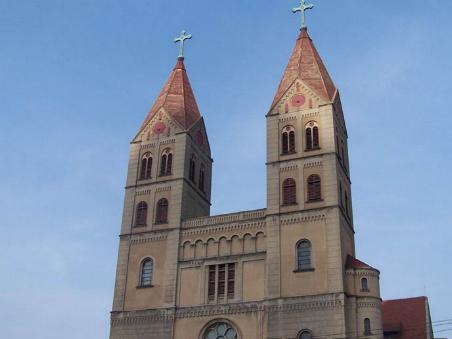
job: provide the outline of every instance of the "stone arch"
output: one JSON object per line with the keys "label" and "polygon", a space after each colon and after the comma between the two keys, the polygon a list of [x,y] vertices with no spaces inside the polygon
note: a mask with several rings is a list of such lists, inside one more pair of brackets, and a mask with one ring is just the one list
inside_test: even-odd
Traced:
{"label": "stone arch", "polygon": [[210,257],[217,256],[218,254],[218,243],[214,240],[216,239],[210,238],[207,242],[207,256]]}
{"label": "stone arch", "polygon": [[204,244],[202,240],[197,240],[195,244],[195,258],[201,258],[205,257],[205,248]]}
{"label": "stone arch", "polygon": [[219,255],[221,256],[225,256],[230,254],[228,241],[226,237],[221,237],[219,240]]}
{"label": "stone arch", "polygon": [[255,252],[256,248],[255,240],[251,234],[248,233],[244,235],[243,240],[244,245],[243,243],[244,252],[247,253]]}
{"label": "stone arch", "polygon": [[238,235],[234,235],[231,239],[231,254],[239,254],[243,252],[243,247],[242,242]]}
{"label": "stone arch", "polygon": [[259,251],[264,251],[266,250],[266,246],[265,235],[263,232],[258,232],[256,235],[256,250]]}
{"label": "stone arch", "polygon": [[193,254],[192,245],[190,241],[186,241],[183,245],[183,258],[184,260],[191,259],[193,258]]}

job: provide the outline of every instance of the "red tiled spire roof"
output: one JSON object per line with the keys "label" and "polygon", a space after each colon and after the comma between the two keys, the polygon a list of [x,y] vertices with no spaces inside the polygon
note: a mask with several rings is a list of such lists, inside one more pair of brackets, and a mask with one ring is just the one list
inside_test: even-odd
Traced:
{"label": "red tiled spire roof", "polygon": [[307,31],[307,28],[303,28],[296,42],[296,44],[291,56],[276,94],[272,104],[272,108],[283,96],[296,79],[300,79],[313,91],[324,100],[328,101],[332,101],[337,90],[330,76]]}
{"label": "red tiled spire roof", "polygon": [[383,301],[382,306],[383,332],[397,334],[396,338],[403,339],[425,339],[428,337],[427,333],[431,331],[431,327],[426,323],[430,322],[430,316],[428,313],[428,302],[426,297],[418,297],[413,298]]}
{"label": "red tiled spire roof", "polygon": [[183,58],[178,58],[178,61],[156,101],[147,116],[142,126],[142,128],[153,118],[162,107],[182,128],[189,130],[201,117],[201,115],[189,81],[185,67]]}

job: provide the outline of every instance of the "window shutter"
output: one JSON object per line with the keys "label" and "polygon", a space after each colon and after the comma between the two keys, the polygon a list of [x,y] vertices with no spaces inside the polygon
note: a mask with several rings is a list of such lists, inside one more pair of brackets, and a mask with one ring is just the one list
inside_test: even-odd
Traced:
{"label": "window shutter", "polygon": [[307,150],[311,150],[313,148],[312,141],[312,131],[310,127],[306,128],[306,148]]}
{"label": "window shutter", "polygon": [[296,204],[296,183],[294,179],[288,178],[290,179],[286,179],[283,183],[283,204],[286,205]]}
{"label": "window shutter", "polygon": [[319,130],[317,126],[313,128],[313,148],[319,148]]}
{"label": "window shutter", "polygon": [[295,133],[294,131],[290,131],[289,134],[289,151],[290,153],[294,153],[295,151]]}
{"label": "window shutter", "polygon": [[282,154],[287,154],[289,151],[288,145],[289,141],[288,138],[288,133],[286,132],[285,131],[282,135]]}
{"label": "window shutter", "polygon": [[164,175],[166,174],[167,162],[167,156],[165,153],[161,158],[161,162],[160,175]]}
{"label": "window shutter", "polygon": [[148,208],[146,203],[145,202],[141,202],[137,205],[136,212],[136,218],[135,225],[138,226],[145,226],[147,222],[147,210]]}
{"label": "window shutter", "polygon": [[227,289],[228,299],[232,299],[234,298],[235,290],[235,264],[228,264],[228,282]]}
{"label": "window shutter", "polygon": [[152,164],[153,160],[152,157],[148,157],[147,159],[146,170],[145,178],[147,179],[151,178]]}
{"label": "window shutter", "polygon": [[164,174],[171,174],[172,172],[172,162],[173,156],[171,152],[170,154],[168,154],[166,170],[166,173]]}
{"label": "window shutter", "polygon": [[317,175],[310,175],[308,179],[308,201],[314,201],[321,200],[321,181],[319,176]]}
{"label": "window shutter", "polygon": [[146,178],[146,173],[147,159],[144,157],[141,161],[141,162],[140,179],[142,180]]}

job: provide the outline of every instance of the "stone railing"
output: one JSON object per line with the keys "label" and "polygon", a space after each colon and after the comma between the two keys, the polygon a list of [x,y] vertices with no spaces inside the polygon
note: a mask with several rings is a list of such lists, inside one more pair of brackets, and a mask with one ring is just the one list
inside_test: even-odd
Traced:
{"label": "stone railing", "polygon": [[265,217],[266,209],[260,209],[258,210],[246,211],[235,213],[213,216],[188,219],[182,222],[182,228],[187,228],[207,226],[237,222],[246,221],[256,219],[261,219]]}

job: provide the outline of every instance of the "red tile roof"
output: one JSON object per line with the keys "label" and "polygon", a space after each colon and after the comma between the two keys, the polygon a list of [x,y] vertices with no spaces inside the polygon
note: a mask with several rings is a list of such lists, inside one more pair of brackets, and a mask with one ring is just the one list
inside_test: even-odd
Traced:
{"label": "red tile roof", "polygon": [[201,115],[189,81],[185,67],[183,58],[179,58],[175,67],[170,75],[168,80],[159,95],[155,103],[148,114],[142,126],[142,128],[153,118],[162,107],[182,128],[189,130],[201,117]]}
{"label": "red tile roof", "polygon": [[361,268],[365,268],[369,269],[376,270],[376,269],[369,265],[349,255],[347,257],[345,268],[346,266],[346,269]]}
{"label": "red tile roof", "polygon": [[313,91],[324,100],[328,101],[332,101],[337,90],[329,74],[308,33],[306,28],[303,28],[296,42],[295,46],[276,94],[271,107],[277,104],[296,79],[300,79]]}
{"label": "red tile roof", "polygon": [[428,301],[426,297],[417,297],[408,299],[388,300],[383,302],[382,307],[383,328],[386,333],[397,333],[396,339],[426,339],[429,326],[427,326],[427,321],[430,321],[430,316],[427,312],[428,308]]}

